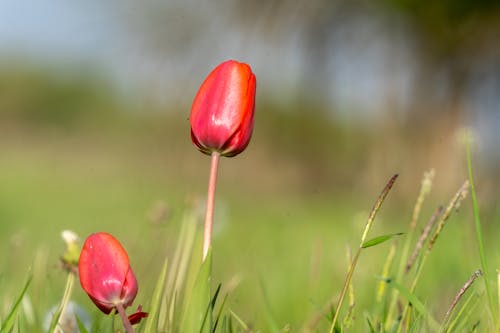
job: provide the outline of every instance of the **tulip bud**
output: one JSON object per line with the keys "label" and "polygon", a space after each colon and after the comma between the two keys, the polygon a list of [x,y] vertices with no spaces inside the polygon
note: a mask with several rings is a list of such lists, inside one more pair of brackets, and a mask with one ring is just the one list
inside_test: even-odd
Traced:
{"label": "tulip bud", "polygon": [[210,73],[201,86],[193,102],[190,119],[191,127],[191,137],[193,142],[201,152],[209,155],[216,151],[223,156],[229,157],[237,155],[245,149],[249,142],[253,132],[256,82],[255,76],[247,64],[230,60],[220,64]]}
{"label": "tulip bud", "polygon": [[82,249],[79,260],[79,273],[81,285],[98,308],[106,314],[109,314],[119,303],[125,308],[131,305],[138,291],[138,284],[130,266],[128,255],[119,242],[111,234],[101,232],[92,234],[86,239]]}

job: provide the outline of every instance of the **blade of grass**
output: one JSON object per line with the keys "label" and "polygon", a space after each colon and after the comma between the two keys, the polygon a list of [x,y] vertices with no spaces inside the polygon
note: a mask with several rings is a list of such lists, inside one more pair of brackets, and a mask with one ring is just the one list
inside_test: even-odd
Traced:
{"label": "blade of grass", "polygon": [[197,221],[196,208],[194,207],[183,215],[180,233],[173,257],[169,266],[168,274],[163,290],[158,320],[158,330],[169,332],[175,331],[174,324],[180,322],[176,317],[182,310],[177,307],[177,300],[190,298],[185,293],[185,287],[188,280],[186,276],[188,273],[189,262],[194,248],[197,228]]}
{"label": "blade of grass", "polygon": [[212,329],[212,333],[215,333],[224,308],[228,297],[228,295],[226,294],[223,300],[216,317],[215,318],[214,324]]}
{"label": "blade of grass", "polygon": [[191,293],[190,294],[181,323],[180,332],[210,332],[211,322],[211,318],[208,318],[209,322],[209,325],[204,325],[205,317],[207,306],[210,306],[211,298],[210,290],[211,278],[211,266],[212,256],[210,248],[205,259],[201,264]]}
{"label": "blade of grass", "polygon": [[412,306],[417,312],[423,316],[428,319],[429,324],[432,326],[433,330],[439,330],[440,324],[432,316],[427,310],[423,303],[417,298],[415,294],[399,283],[391,279],[385,279],[386,283],[394,288],[398,290],[398,291],[408,302],[412,304]]}
{"label": "blade of grass", "polygon": [[59,306],[56,311],[53,315],[51,323],[48,332],[53,332],[58,324],[60,324],[61,318],[64,314],[65,310],[70,299],[73,288],[75,277],[75,273],[70,271],[68,274],[64,293]]}
{"label": "blade of grass", "polygon": [[[231,315],[232,315],[241,327],[243,328],[244,332],[251,332],[250,328],[248,326],[234,311],[230,310],[229,310]],[[276,332],[278,331],[274,331],[272,332]]]}
{"label": "blade of grass", "polygon": [[168,259],[166,258],[155,287],[152,298],[151,306],[148,319],[145,326],[144,332],[147,333],[158,331],[158,327],[155,329],[152,328],[158,323],[158,316],[160,304],[167,273]]}
{"label": "blade of grass", "polygon": [[366,248],[378,245],[391,239],[396,236],[399,236],[405,234],[403,233],[392,233],[394,234],[389,234],[378,236],[367,241],[363,243],[361,247],[364,248]]}
{"label": "blade of grass", "polygon": [[15,322],[16,315],[20,304],[31,282],[33,277],[31,273],[30,273],[21,291],[13,305],[13,306],[8,315],[0,330],[1,333],[11,332],[13,330]]}
{"label": "blade of grass", "polygon": [[209,332],[212,333],[213,329],[212,326],[213,314],[213,310],[215,306],[219,293],[221,289],[221,284],[219,284],[216,289],[215,293],[207,307],[205,313],[200,330],[200,333],[201,333],[207,330],[204,329],[207,324],[207,319],[210,321],[208,325],[209,329]]}
{"label": "blade of grass", "polygon": [[490,287],[489,282],[493,280],[490,276],[490,272],[487,265],[484,247],[484,243],[481,225],[480,218],[479,208],[474,184],[473,175],[471,152],[470,145],[470,133],[467,133],[466,142],[466,154],[469,179],[470,190],[475,223],[477,240],[478,244],[479,254],[481,262],[481,266],[484,276],[484,282],[489,305],[489,310],[491,314],[493,321],[495,327],[498,328],[497,314],[495,307],[493,298],[493,294]]}
{"label": "blade of grass", "polygon": [[81,333],[88,333],[88,332],[85,326],[79,317],[75,314],[75,319],[77,323],[78,328],[80,332]]}
{"label": "blade of grass", "polygon": [[366,316],[366,320],[370,331],[370,333],[376,333],[376,331],[368,316]]}

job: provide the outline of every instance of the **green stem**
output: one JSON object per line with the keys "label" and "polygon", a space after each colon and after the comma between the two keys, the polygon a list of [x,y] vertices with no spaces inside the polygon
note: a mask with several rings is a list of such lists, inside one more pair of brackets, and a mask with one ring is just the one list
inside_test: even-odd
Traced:
{"label": "green stem", "polygon": [[356,266],[359,257],[362,249],[361,245],[356,252],[345,280],[344,284],[338,303],[332,323],[329,332],[332,333],[334,332],[335,325],[338,319],[341,307],[342,304],[353,276],[355,266]]}
{"label": "green stem", "polygon": [[468,171],[470,188],[475,224],[480,257],[482,269],[484,275],[484,279],[485,287],[488,299],[490,310],[495,326],[497,325],[496,311],[494,311],[494,306],[493,295],[490,289],[489,282],[489,270],[487,266],[485,255],[483,238],[478,205],[473,178],[471,152],[469,138],[466,138],[466,151]]}
{"label": "green stem", "polygon": [[74,282],[75,277],[75,273],[69,271],[67,279],[65,289],[61,302],[52,319],[50,327],[49,332],[63,332],[60,328],[65,311],[70,299],[72,293]]}
{"label": "green stem", "polygon": [[208,252],[211,245],[213,221],[214,211],[215,197],[217,177],[218,165],[220,157],[220,153],[214,151],[211,156],[210,176],[209,177],[208,191],[206,209],[206,213],[204,231],[204,236],[203,251],[202,260],[205,261]]}

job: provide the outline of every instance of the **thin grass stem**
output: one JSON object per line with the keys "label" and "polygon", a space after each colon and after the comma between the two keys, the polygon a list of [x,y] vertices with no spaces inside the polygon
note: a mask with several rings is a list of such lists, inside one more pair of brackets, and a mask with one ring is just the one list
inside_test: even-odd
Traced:
{"label": "thin grass stem", "polygon": [[67,282],[64,295],[61,303],[59,316],[57,324],[59,327],[66,311],[66,309],[70,300],[74,284],[75,276],[76,275],[72,272],[71,271],[68,275]]}
{"label": "thin grass stem", "polygon": [[454,309],[467,290],[469,289],[477,278],[483,274],[481,270],[476,270],[472,275],[466,282],[456,295],[451,304],[445,315],[443,322],[444,324],[448,321],[451,314]]}
{"label": "thin grass stem", "polygon": [[488,300],[489,304],[490,311],[495,327],[498,327],[497,316],[494,306],[493,295],[491,289],[489,285],[490,277],[485,255],[484,244],[482,230],[481,226],[479,208],[475,188],[473,177],[472,162],[470,144],[470,138],[466,138],[466,154],[468,171],[470,188],[472,204],[474,216],[478,246],[482,269],[484,276],[484,282]]}
{"label": "thin grass stem", "polygon": [[472,294],[467,297],[467,298],[463,303],[461,307],[458,311],[455,317],[449,324],[447,323],[443,323],[443,327],[441,331],[442,332],[455,332],[455,326],[457,326],[460,320],[464,314],[466,309],[468,309],[468,313],[472,313],[472,309],[476,306],[474,304],[470,305],[471,301],[475,298],[475,303],[477,303],[479,298],[476,294]]}
{"label": "thin grass stem", "polygon": [[436,222],[438,217],[443,211],[443,206],[439,206],[429,220],[427,224],[423,230],[415,246],[414,250],[407,263],[405,269],[405,273],[408,274],[416,260],[422,249]]}
{"label": "thin grass stem", "polygon": [[[382,270],[381,275],[383,279],[385,279],[389,277],[389,273],[394,257],[396,253],[397,242],[395,241],[394,241],[391,246]],[[379,283],[377,290],[376,299],[377,303],[381,303],[383,299],[385,292],[387,283],[383,280],[382,279]]]}

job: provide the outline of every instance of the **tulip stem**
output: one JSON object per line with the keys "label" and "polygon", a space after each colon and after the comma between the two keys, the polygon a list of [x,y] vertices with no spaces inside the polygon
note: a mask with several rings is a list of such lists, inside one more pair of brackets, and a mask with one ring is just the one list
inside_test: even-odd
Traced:
{"label": "tulip stem", "polygon": [[205,261],[210,247],[211,246],[212,230],[214,211],[215,196],[218,166],[220,156],[220,152],[213,152],[211,156],[210,176],[209,177],[208,191],[206,207],[206,214],[204,230],[204,234],[203,253],[202,260]]}
{"label": "tulip stem", "polygon": [[119,304],[116,304],[116,308],[121,318],[126,332],[129,333],[134,333],[134,330],[131,324],[129,319],[126,314],[125,310],[122,304],[121,303],[117,303]]}

